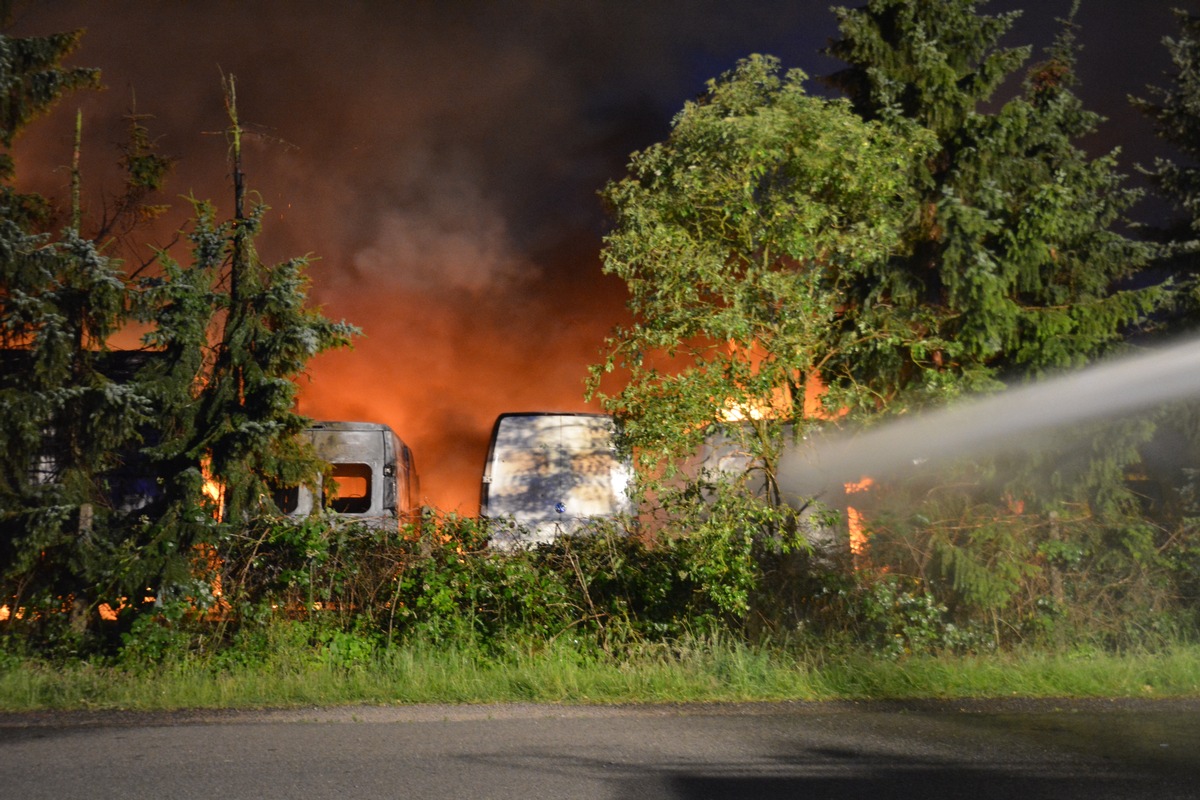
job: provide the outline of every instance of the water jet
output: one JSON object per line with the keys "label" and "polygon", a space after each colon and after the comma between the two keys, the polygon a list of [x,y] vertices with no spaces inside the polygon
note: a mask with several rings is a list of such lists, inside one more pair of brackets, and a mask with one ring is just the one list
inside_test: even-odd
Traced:
{"label": "water jet", "polygon": [[998,452],[1035,443],[1042,444],[1072,424],[1102,421],[1200,395],[1200,339],[1192,338],[1132,356],[1118,358],[1028,385],[910,417],[903,417],[853,435],[831,436],[827,441],[790,449],[781,460],[778,483],[785,495],[800,502],[868,476],[884,478],[921,466],[934,466],[954,459]]}

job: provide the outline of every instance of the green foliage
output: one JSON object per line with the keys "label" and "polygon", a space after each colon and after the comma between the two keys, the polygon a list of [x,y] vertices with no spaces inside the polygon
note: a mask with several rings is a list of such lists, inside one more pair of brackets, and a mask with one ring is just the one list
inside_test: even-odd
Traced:
{"label": "green foliage", "polygon": [[164,604],[150,613],[139,614],[132,622],[128,631],[121,633],[120,663],[133,669],[150,670],[169,664],[182,662],[192,654],[197,640],[197,627],[191,619],[193,610],[187,603],[181,600],[174,600]]}
{"label": "green foliage", "polygon": [[379,649],[417,641],[493,654],[505,653],[515,643],[541,648],[562,640],[575,650],[616,655],[650,644],[667,644],[691,636],[754,636],[769,632],[753,622],[768,615],[772,588],[762,554],[746,552],[752,537],[730,542],[720,524],[698,535],[648,542],[600,520],[584,533],[529,549],[491,551],[485,546],[490,533],[485,523],[458,515],[433,515],[397,530],[346,525],[333,518],[259,519],[244,533],[218,545],[219,558],[193,566],[193,576],[208,570],[205,580],[174,596],[182,605],[169,602],[122,611],[123,645],[131,664],[173,659],[183,653],[255,652],[254,632],[280,619],[295,619],[308,625],[309,644],[334,661],[360,662]]}
{"label": "green foliage", "polygon": [[[792,558],[766,558],[765,543],[816,541],[836,523],[782,510],[773,470],[783,446],[799,447],[817,425],[810,390],[820,388],[825,416],[844,409],[865,422],[1084,365],[1120,346],[1168,297],[1163,287],[1130,288],[1154,250],[1121,234],[1123,215],[1139,197],[1124,187],[1114,152],[1094,159],[1077,144],[1102,122],[1075,97],[1076,28],[1070,19],[1011,99],[994,97],[1030,57],[1030,49],[997,46],[1017,15],[980,15],[977,1],[872,0],[858,9],[836,9],[842,33],[829,52],[849,65],[828,80],[848,94],[851,108],[806,97],[797,72],[781,77],[772,58],[749,58],[678,114],[668,140],[634,156],[628,178],[605,189],[616,226],[605,242],[605,270],[626,280],[634,321],[610,338],[608,360],[593,369],[590,387],[616,416],[637,459],[642,499],[652,501],[651,529],[710,548],[694,575],[702,587],[715,575],[713,600],[725,613],[744,614],[768,573],[803,582]],[[1149,418],[1080,433],[1075,450],[982,460],[937,493],[912,492],[894,517],[874,517],[873,561],[916,582],[899,595],[920,598],[995,646],[1067,627],[1063,607],[1071,602],[1114,623],[1138,593],[1105,589],[1109,582],[1149,590],[1161,576],[1161,531],[1146,525],[1125,481],[1155,426]],[[859,597],[875,628],[916,630],[936,625],[905,621],[921,603],[868,603],[885,581]],[[820,604],[794,590],[773,593],[773,630],[791,613],[808,620]],[[606,374],[629,376],[619,393],[599,392]],[[762,505],[725,505],[738,491]]]}
{"label": "green foliage", "polygon": [[[64,68],[60,63],[76,49],[82,36],[82,30],[43,37],[16,38],[0,34],[0,143],[7,151],[16,137],[28,124],[65,94],[80,88],[99,88],[99,70],[88,68]],[[10,155],[4,151],[0,156],[0,180],[7,182],[13,177],[14,166]]]}
{"label": "green foliage", "polygon": [[1188,534],[1155,524],[1144,514],[1099,514],[1086,504],[1062,504],[1049,513],[1037,513],[1027,504],[997,489],[996,475],[980,471],[976,465],[962,465],[958,468],[877,486],[854,501],[868,522],[867,548],[860,556],[859,566],[916,582],[947,614],[946,619],[992,649],[1027,645],[1057,647],[1085,640],[1110,649],[1155,644],[1174,635],[1169,628],[1192,615],[1193,603],[1178,604],[1175,595],[1185,574],[1175,560],[1188,551]]}
{"label": "green foliage", "polygon": [[[1069,18],[1041,60],[1026,69],[1020,91],[1008,99],[994,96],[1031,56],[1031,50],[998,45],[1018,15],[982,15],[979,1],[871,0],[859,9],[836,9],[841,34],[828,51],[849,65],[828,78],[867,120],[915,122],[934,135],[937,147],[921,167],[919,201],[904,234],[911,247],[873,264],[846,287],[836,337],[854,337],[860,344],[835,350],[824,371],[829,400],[865,417],[908,412],[970,392],[989,391],[1079,367],[1116,350],[1170,300],[1169,288],[1144,279],[1155,248],[1122,234],[1124,215],[1140,195],[1124,187],[1115,152],[1092,158],[1078,144],[1103,122],[1075,96],[1076,26]],[[1117,626],[1138,593],[1113,588],[1139,586],[1148,612],[1162,595],[1149,574],[1162,575],[1151,556],[1162,535],[1145,525],[1127,481],[1156,422],[1151,417],[1064,434],[1071,448],[985,458],[923,486],[878,486],[873,493],[890,494],[893,512],[881,501],[866,516],[871,525],[871,562],[915,579],[963,626],[988,632],[995,645],[1037,635],[1060,635],[1090,614],[1096,627]],[[862,339],[863,328],[890,333]]]}
{"label": "green foliage", "polygon": [[[128,383],[129,365],[105,350],[109,338],[128,320],[122,265],[103,254],[101,245],[71,227],[54,236],[41,231],[48,203],[17,193],[11,185],[15,167],[6,152],[0,162],[0,335],[0,565],[0,604],[26,608],[26,614],[10,623],[35,635],[59,636],[57,620],[68,619],[72,634],[59,640],[78,642],[99,601],[116,601],[122,582],[114,573],[115,554],[123,550],[125,537],[114,505],[111,477],[121,469],[123,455],[135,449],[153,410],[147,397]],[[77,45],[79,33],[21,40],[0,35],[0,143],[7,148],[30,120],[70,89],[96,86],[96,70],[62,68],[59,62]]]}
{"label": "green foliage", "polygon": [[1183,10],[1175,8],[1178,36],[1163,38],[1163,44],[1173,65],[1167,86],[1148,86],[1150,98],[1130,97],[1131,103],[1153,121],[1157,136],[1177,152],[1177,158],[1157,157],[1152,166],[1141,168],[1160,197],[1169,203],[1175,212],[1175,218],[1147,227],[1150,234],[1164,245],[1156,267],[1176,280],[1175,304],[1161,326],[1169,333],[1193,332],[1200,313],[1200,160],[1200,17]]}
{"label": "green foliage", "polygon": [[[307,306],[306,260],[297,258],[268,267],[255,256],[251,242],[259,231],[264,208],[255,208],[249,217],[218,222],[213,205],[195,201],[196,216],[188,237],[192,245],[191,264],[183,266],[166,253],[161,254],[162,275],[142,280],[139,317],[153,326],[144,339],[159,355],[143,376],[159,404],[161,438],[152,449],[154,458],[171,467],[160,470],[165,476],[189,474],[204,468],[223,486],[223,512],[227,520],[240,521],[273,510],[261,504],[277,486],[293,485],[319,471],[318,463],[296,438],[308,421],[294,411],[297,391],[295,381],[309,359],[326,350],[347,345],[358,330],[348,324],[329,321]],[[175,482],[165,489],[167,508],[159,517],[181,522],[187,510],[202,505],[196,481]],[[230,272],[236,263],[239,271],[236,297]]]}
{"label": "green foliage", "polygon": [[1197,233],[1200,229],[1200,166],[1196,162],[1200,155],[1200,18],[1179,9],[1174,11],[1179,30],[1177,38],[1165,37],[1162,41],[1174,67],[1166,87],[1149,87],[1151,98],[1130,98],[1133,105],[1153,120],[1159,137],[1175,147],[1191,163],[1179,164],[1169,158],[1157,158],[1152,168],[1144,170],[1162,197],[1171,202],[1182,215],[1182,226],[1168,231],[1168,238],[1194,252]]}
{"label": "green foliage", "polygon": [[603,194],[615,213],[615,230],[605,238],[604,270],[626,281],[635,322],[614,333],[607,362],[593,369],[592,387],[595,392],[604,373],[619,368],[630,374],[623,392],[601,398],[617,414],[644,467],[693,453],[728,407],[780,408],[797,420],[803,417],[804,387],[825,358],[824,332],[838,312],[838,288],[846,277],[883,258],[896,246],[910,188],[906,176],[927,145],[914,127],[899,134],[855,120],[846,105],[807,96],[799,71],[780,77],[775,59],[755,56],[710,85],[706,98],[688,103],[675,120],[669,140],[632,157],[629,178],[610,185]]}
{"label": "green foliage", "polygon": [[[684,105],[667,140],[633,156],[627,178],[609,185],[603,193],[615,216],[615,229],[605,238],[604,269],[627,282],[634,321],[610,337],[606,362],[592,368],[589,388],[620,423],[624,443],[634,454],[643,509],[651,518],[659,546],[682,554],[687,575],[717,614],[744,619],[771,559],[804,546],[804,515],[784,505],[775,477],[782,447],[799,440],[815,425],[810,402],[831,352],[828,331],[841,314],[841,287],[901,246],[900,235],[914,200],[911,172],[928,151],[929,139],[914,126],[889,127],[856,119],[847,104],[808,96],[798,70],[781,75],[775,58],[754,55],[709,85],[706,96]],[[608,395],[600,389],[606,375],[614,371],[626,379],[620,391]]]}
{"label": "green foliage", "polygon": [[448,517],[426,534],[428,557],[417,560],[399,576],[398,615],[407,624],[407,635],[433,641],[468,641],[494,648],[514,639],[550,642],[562,637],[612,652],[642,641],[677,636],[690,625],[704,626],[708,607],[695,601],[696,583],[681,566],[679,550],[649,547],[645,542],[599,520],[589,531],[530,549],[492,553],[482,548],[488,532],[471,521]]}
{"label": "green foliage", "polygon": [[888,574],[859,574],[849,586],[837,590],[835,597],[839,613],[846,616],[841,622],[848,625],[856,643],[871,652],[893,659],[917,655],[971,652],[990,649],[986,640],[955,625],[947,608],[936,600],[920,582]]}
{"label": "green foliage", "polygon": [[[992,95],[1029,55],[1028,48],[1001,48],[996,44],[1017,16],[977,14],[978,0],[933,3],[908,0],[872,0],[860,9],[837,9],[842,35],[828,51],[850,65],[828,79],[848,93],[857,111],[868,119],[915,121],[936,136],[937,148],[922,168],[920,201],[905,233],[913,248],[873,265],[846,292],[841,335],[860,337],[860,329],[921,331],[925,336],[880,336],[839,351],[826,376],[839,401],[853,407],[868,384],[896,410],[967,391],[990,389],[1058,369],[1076,368],[1112,348],[1165,299],[1161,288],[1126,289],[1131,278],[1146,268],[1152,249],[1118,232],[1123,215],[1139,194],[1123,188],[1114,153],[1091,159],[1076,142],[1096,131],[1100,117],[1084,109],[1073,92],[1077,48],[1073,23],[1064,20],[1062,32],[1041,61],[1027,70],[1022,93],[998,104]],[[843,383],[856,389],[843,394]]]}
{"label": "green foliage", "polygon": [[[127,184],[88,238],[79,231],[80,219],[56,236],[40,231],[46,203],[17,195],[9,184],[13,165],[5,154],[0,174],[0,396],[0,605],[19,610],[4,626],[34,636],[53,636],[61,618],[99,642],[108,636],[97,611],[103,603],[115,609],[149,593],[163,602],[181,600],[207,607],[204,561],[254,515],[274,510],[262,502],[276,487],[298,484],[322,467],[297,436],[308,420],[295,413],[296,378],[315,354],[348,344],[356,328],[327,320],[307,305],[306,258],[268,266],[259,259],[253,246],[265,209],[245,210],[239,159],[234,218],[221,223],[211,205],[197,201],[190,236],[192,264],[182,265],[164,250],[153,270],[142,264],[130,274],[105,252],[163,209],[148,202],[171,170],[172,160],[158,154],[140,117],[131,113],[129,141],[122,159]],[[0,144],[8,147],[20,128],[67,89],[95,84],[95,70],[63,70],[57,64],[75,45],[79,34],[25,40],[0,37]],[[111,337],[136,323],[146,326],[145,351],[109,352]],[[203,493],[208,475],[222,484],[224,496],[216,503]]]}

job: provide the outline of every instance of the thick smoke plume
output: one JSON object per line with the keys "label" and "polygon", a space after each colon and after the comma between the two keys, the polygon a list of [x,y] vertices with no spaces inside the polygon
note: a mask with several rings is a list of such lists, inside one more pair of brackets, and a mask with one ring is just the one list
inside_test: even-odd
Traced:
{"label": "thick smoke plume", "polygon": [[[250,186],[271,209],[258,249],[268,261],[312,253],[313,296],[328,316],[353,322],[367,333],[354,350],[319,357],[302,387],[302,412],[318,418],[386,422],[414,448],[427,503],[474,514],[488,435],[496,415],[507,411],[590,410],[582,398],[585,366],[597,360],[603,336],[624,316],[623,287],[600,274],[599,249],[605,219],[595,192],[621,173],[630,153],[665,137],[671,117],[711,79],[751,52],[769,52],[817,76],[837,66],[816,55],[836,28],[825,0],[748,2],[611,0],[584,3],[261,0],[194,2],[42,0],[18,5],[7,34],[28,35],[87,28],[76,64],[101,67],[108,91],[72,97],[19,142],[18,163],[26,187],[63,196],[75,108],[84,110],[84,178],[94,213],[114,191],[123,113],[135,108],[163,151],[180,159],[168,196],[177,210],[158,233],[162,242],[188,219],[187,194],[231,208],[221,76],[236,76],[241,117],[248,130],[243,161]],[[1068,11],[1062,9],[1037,9],[1040,19]]]}
{"label": "thick smoke plume", "polygon": [[[330,317],[349,319],[366,331],[354,349],[319,357],[302,387],[301,411],[317,418],[380,421],[391,425],[415,450],[426,502],[474,514],[488,435],[495,416],[511,410],[582,410],[585,366],[596,360],[604,336],[624,315],[622,287],[600,275],[599,251],[603,217],[595,192],[618,174],[630,152],[663,137],[673,110],[704,87],[695,54],[711,50],[724,70],[748,50],[719,55],[732,31],[768,30],[761,10],[733,15],[720,4],[391,3],[255,2],[235,3],[43,2],[19,6],[9,32],[20,35],[87,28],[76,63],[102,67],[107,92],[73,97],[20,143],[21,179],[34,189],[62,196],[75,107],[84,109],[85,175],[94,212],[116,188],[115,161],[127,110],[136,109],[164,152],[180,158],[170,194],[211,200],[228,213],[231,206],[221,76],[236,76],[241,119],[248,129],[244,162],[249,184],[271,209],[258,249],[268,261],[313,253],[313,298]],[[157,232],[162,241],[187,220],[188,203],[171,197],[178,212]]]}

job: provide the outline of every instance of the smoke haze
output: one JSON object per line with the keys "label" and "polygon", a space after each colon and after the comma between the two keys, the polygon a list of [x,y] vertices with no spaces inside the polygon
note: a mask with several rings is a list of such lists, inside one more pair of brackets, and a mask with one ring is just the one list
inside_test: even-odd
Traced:
{"label": "smoke haze", "polygon": [[[623,286],[600,273],[599,252],[605,219],[595,192],[620,175],[630,153],[665,137],[671,117],[712,78],[752,51],[770,53],[817,76],[838,66],[816,54],[836,29],[826,0],[751,2],[610,0],[606,2],[320,2],[301,0],[207,2],[43,0],[18,6],[8,33],[27,36],[86,27],[82,48],[70,63],[102,68],[106,92],[74,95],[18,142],[18,169],[27,188],[63,196],[75,108],[84,111],[84,175],[93,212],[116,187],[113,167],[125,125],[120,116],[135,106],[164,152],[180,160],[167,194],[176,206],[165,232],[187,221],[187,193],[231,210],[221,75],[236,76],[248,184],[271,209],[258,248],[268,262],[312,253],[313,298],[329,317],[357,323],[366,333],[353,349],[316,358],[302,388],[301,412],[320,419],[377,421],[391,425],[415,452],[426,503],[474,514],[490,425],[502,412],[598,410],[582,399],[586,365],[597,360],[603,337],[625,316]],[[1156,49],[1161,36],[1172,31],[1168,10],[1097,3],[1097,31],[1117,20],[1136,43],[1141,78],[1104,83],[1100,63],[1128,66],[1118,49],[1107,49],[1081,70],[1111,108],[1148,82],[1158,82],[1168,62]],[[1029,2],[1026,26],[1039,26],[1070,9],[1070,0]],[[1149,28],[1136,36],[1129,14]]]}

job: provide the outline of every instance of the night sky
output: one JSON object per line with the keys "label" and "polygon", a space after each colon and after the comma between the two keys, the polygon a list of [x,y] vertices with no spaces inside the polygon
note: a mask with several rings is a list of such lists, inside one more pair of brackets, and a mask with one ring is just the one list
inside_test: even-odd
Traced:
{"label": "night sky", "polygon": [[[321,355],[302,382],[301,412],[319,418],[389,423],[415,451],[425,502],[473,515],[490,426],[502,412],[599,410],[582,400],[586,365],[598,360],[603,337],[624,315],[623,286],[599,273],[599,248],[606,221],[596,192],[621,174],[631,152],[665,138],[671,118],[712,79],[752,52],[768,53],[817,77],[840,67],[818,51],[837,30],[827,0],[717,2],[634,0],[450,2],[264,0],[97,2],[42,0],[19,5],[9,35],[35,35],[85,27],[87,34],[72,64],[101,67],[106,92],[74,95],[26,133],[17,146],[19,178],[26,187],[62,197],[68,178],[74,111],[84,112],[84,179],[93,212],[118,189],[114,170],[126,114],[135,103],[162,151],[180,160],[166,196],[177,208],[158,238],[186,222],[189,192],[232,211],[220,77],[236,76],[249,185],[271,209],[258,249],[268,261],[313,254],[313,297],[328,316],[358,324],[366,333],[353,350]],[[1079,95],[1109,120],[1087,148],[1096,154],[1121,145],[1124,172],[1167,152],[1153,137],[1149,121],[1129,111],[1127,97],[1164,82],[1170,63],[1160,40],[1175,33],[1171,7],[1200,11],[1197,0],[1083,0]],[[1071,0],[997,0],[983,7],[990,12],[1027,8],[1005,44],[1048,45]],[[1137,213],[1150,218],[1163,212],[1147,204]]]}

